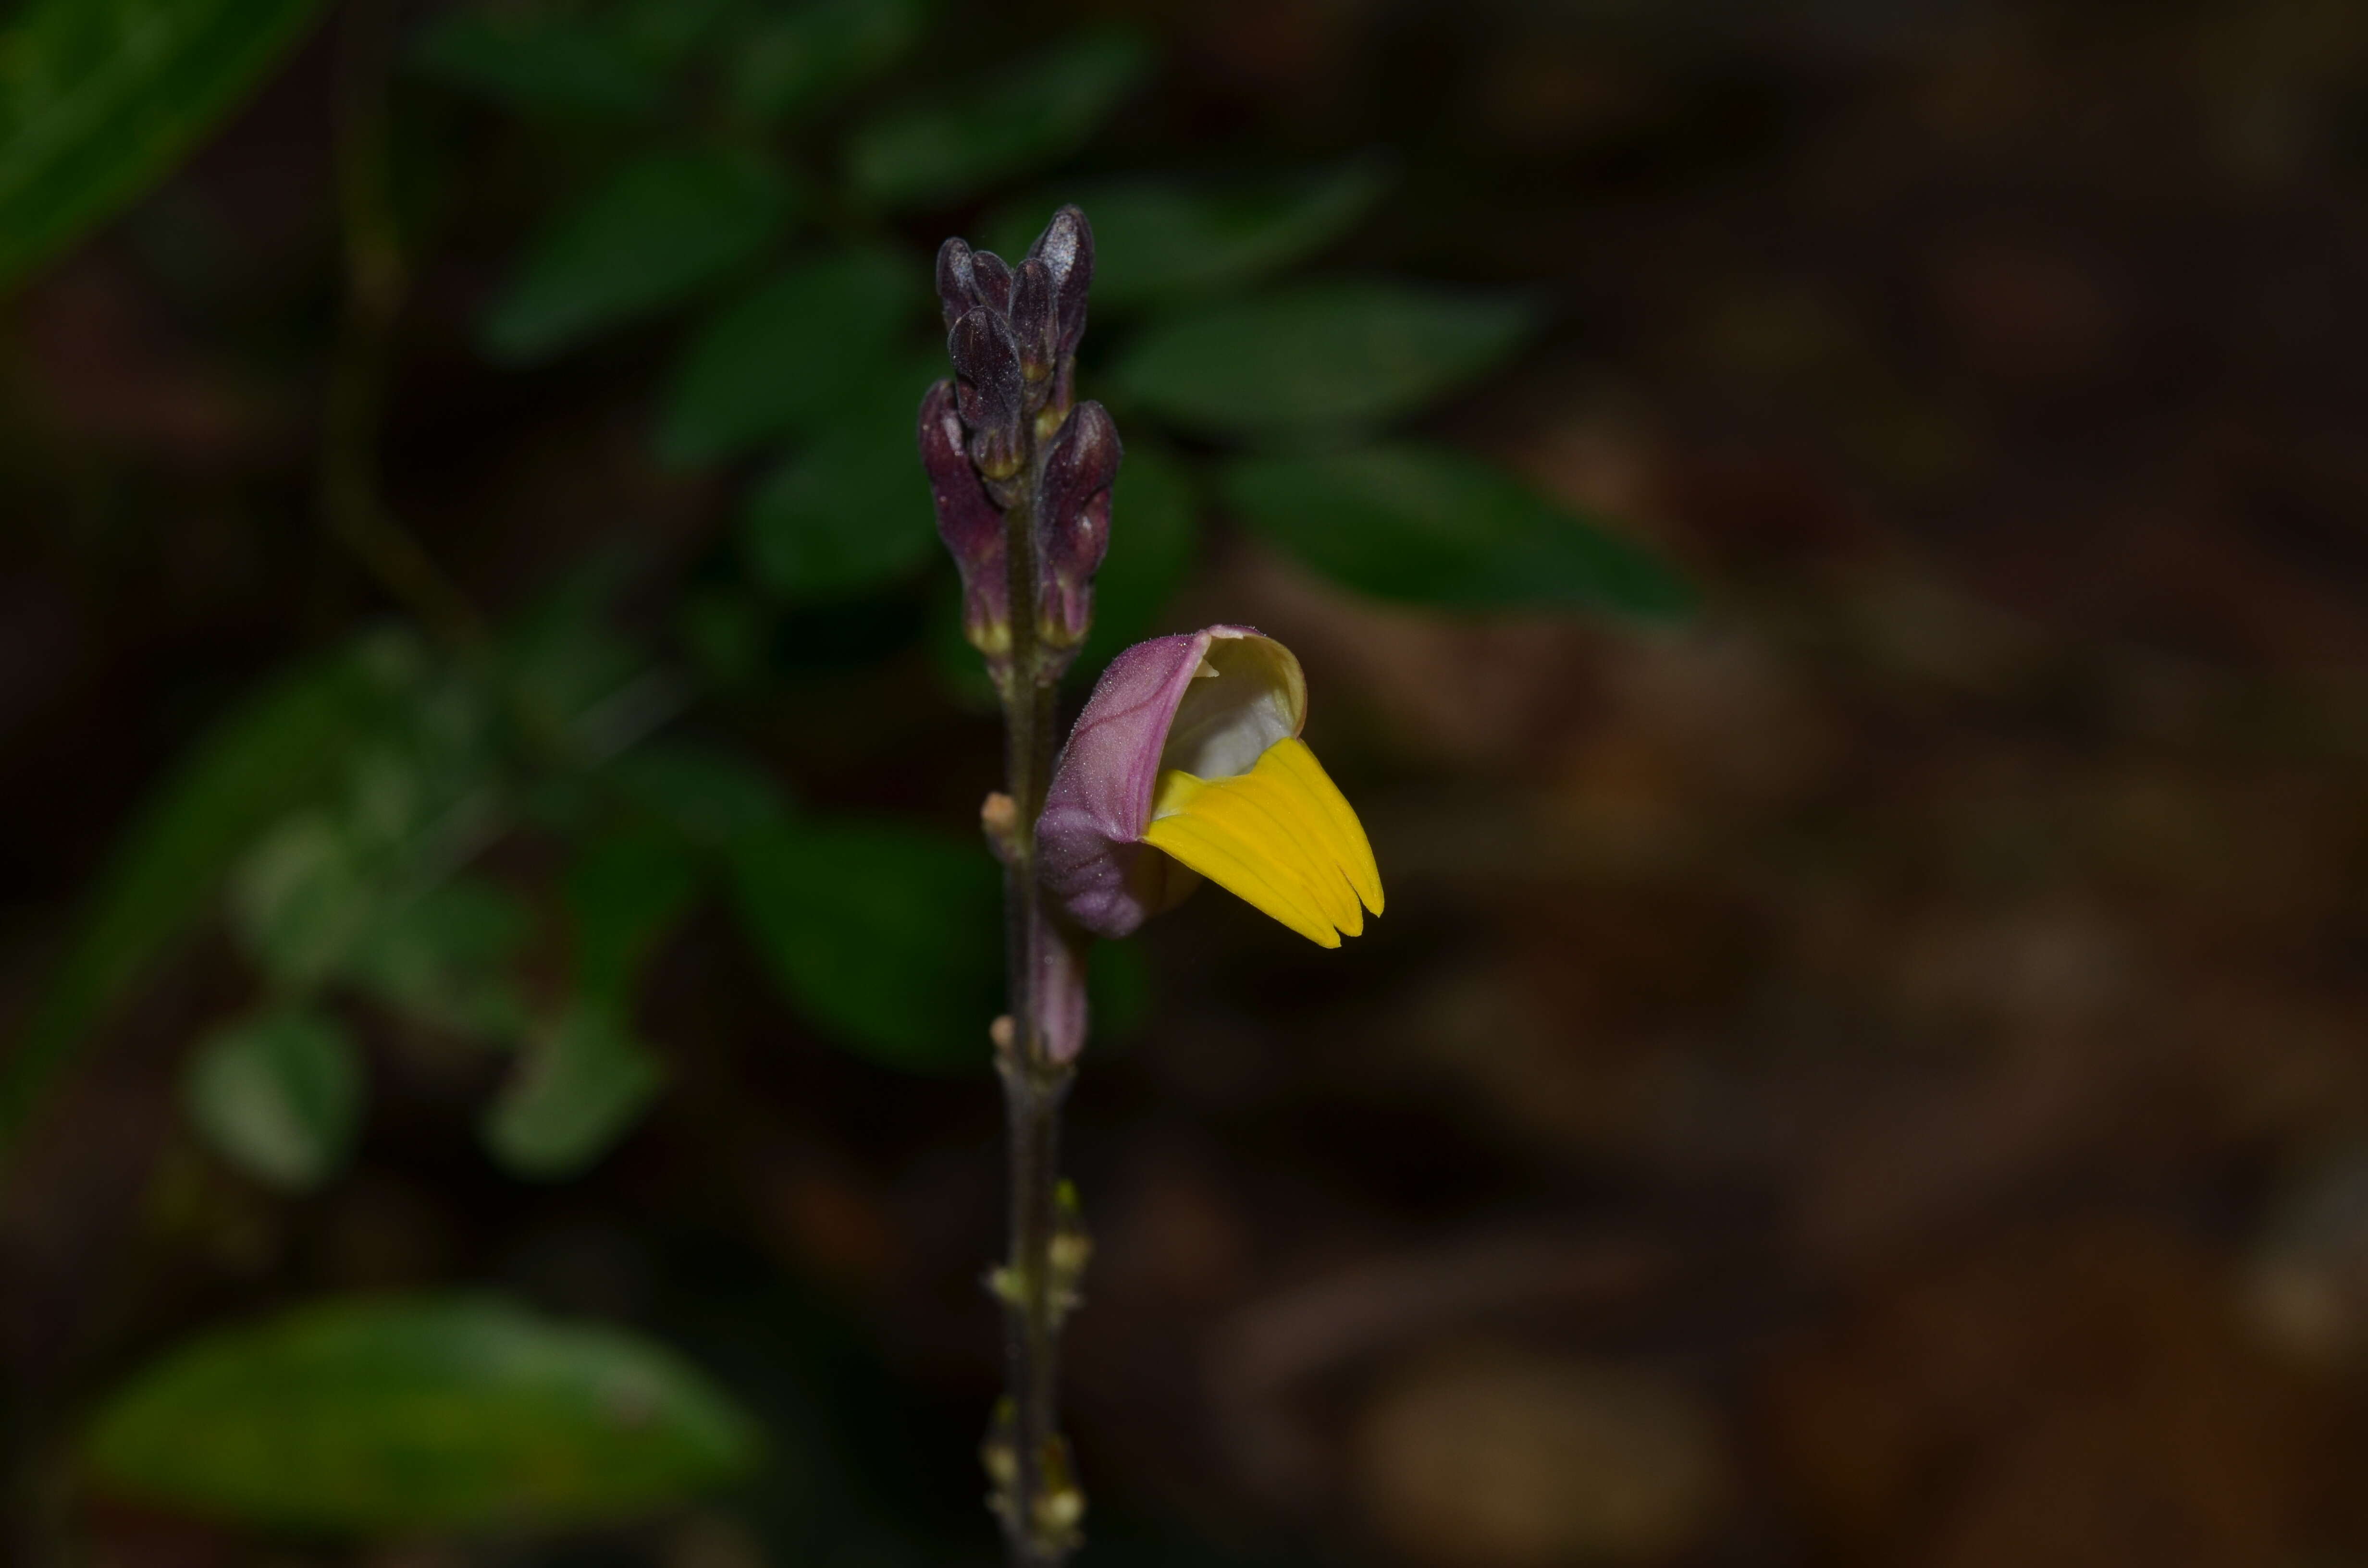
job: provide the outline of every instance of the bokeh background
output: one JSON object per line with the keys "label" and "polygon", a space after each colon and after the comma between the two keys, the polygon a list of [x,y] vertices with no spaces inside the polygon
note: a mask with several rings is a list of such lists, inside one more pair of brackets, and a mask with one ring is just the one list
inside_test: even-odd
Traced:
{"label": "bokeh background", "polygon": [[44,1568],[745,1568],[996,1561],[974,1450],[999,1375],[983,1268],[1002,1245],[992,874],[972,828],[998,756],[908,442],[936,325],[926,261],[947,233],[1008,246],[1072,197],[1102,224],[1105,268],[1082,377],[1128,439],[1101,639],[1249,620],[1300,652],[1315,694],[1309,737],[1365,815],[1391,892],[1388,917],[1327,954],[1211,891],[1103,959],[1067,1155],[1099,1245],[1064,1383],[1092,1511],[1086,1563],[2166,1565],[2325,1568],[2368,1562],[2368,11],[2342,1],[1232,0],[1142,6],[896,0],[28,0],[0,23],[0,1311],[7,1561]]}

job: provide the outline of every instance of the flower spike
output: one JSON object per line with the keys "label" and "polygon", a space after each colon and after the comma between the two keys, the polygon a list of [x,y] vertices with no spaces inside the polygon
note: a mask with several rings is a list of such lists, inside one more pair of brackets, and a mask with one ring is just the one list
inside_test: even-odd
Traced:
{"label": "flower spike", "polygon": [[1099,937],[1122,937],[1187,895],[1203,876],[1323,947],[1362,932],[1364,912],[1381,915],[1384,897],[1371,846],[1357,817],[1299,735],[1307,710],[1304,674],[1287,648],[1247,627],[1219,626],[1138,644],[1115,658],[1098,685],[1060,757],[1037,831],[1041,876],[1072,921]]}

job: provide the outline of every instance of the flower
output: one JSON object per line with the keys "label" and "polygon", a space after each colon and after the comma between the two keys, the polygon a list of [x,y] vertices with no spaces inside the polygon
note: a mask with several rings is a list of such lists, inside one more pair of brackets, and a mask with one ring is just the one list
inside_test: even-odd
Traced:
{"label": "flower", "polygon": [[1372,850],[1358,817],[1299,736],[1306,713],[1306,688],[1300,665],[1287,648],[1247,627],[1219,626],[1138,643],[1115,658],[1098,684],[1060,756],[1037,829],[1040,876],[1072,920],[1094,935],[1123,937],[1151,915],[1175,905],[1205,876],[1319,945],[1331,948],[1363,930],[1363,912],[1383,913],[1383,891]]}

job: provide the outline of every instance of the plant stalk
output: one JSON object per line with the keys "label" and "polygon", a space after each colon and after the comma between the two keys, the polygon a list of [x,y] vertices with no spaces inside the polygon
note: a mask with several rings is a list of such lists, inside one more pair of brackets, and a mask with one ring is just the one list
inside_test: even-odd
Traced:
{"label": "plant stalk", "polygon": [[1057,1568],[1074,1549],[1082,1504],[1057,1422],[1057,1343],[1082,1256],[1060,1256],[1064,1228],[1057,1165],[1060,1108],[1074,1077],[1074,1062],[1054,1060],[1048,1045],[1049,1009],[1063,1004],[1054,988],[1079,983],[1079,938],[1060,927],[1043,896],[1035,869],[1035,824],[1044,803],[1056,746],[1057,668],[1050,665],[1038,634],[1032,521],[1041,475],[1041,445],[1031,431],[1021,498],[1005,513],[1013,657],[1001,691],[1007,741],[1007,785],[1016,816],[1006,841],[1006,940],[1009,1015],[996,1030],[997,1063],[1005,1089],[1009,1142],[1010,1257],[993,1281],[1007,1318],[1007,1396],[986,1443],[989,1467],[1014,1568]]}

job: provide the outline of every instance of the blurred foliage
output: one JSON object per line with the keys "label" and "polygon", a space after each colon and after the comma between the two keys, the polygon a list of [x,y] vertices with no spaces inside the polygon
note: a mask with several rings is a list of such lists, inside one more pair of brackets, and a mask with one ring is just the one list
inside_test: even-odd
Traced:
{"label": "blurred foliage", "polygon": [[1133,344],[1117,367],[1117,382],[1153,411],[1196,430],[1229,436],[1337,431],[1383,423],[1413,413],[1505,360],[1530,329],[1530,312],[1514,301],[1465,298],[1430,290],[1367,282],[1311,284],[1271,295],[1214,304],[1161,320]]}
{"label": "blurred foliage", "polygon": [[514,1075],[487,1110],[483,1131],[487,1148],[516,1175],[535,1179],[557,1179],[581,1173],[632,1126],[660,1087],[660,1070],[652,1056],[627,1035],[625,1024],[615,1005],[588,999],[540,1028],[523,1046]]}
{"label": "blurred foliage", "polygon": [[728,63],[732,104],[739,112],[756,119],[788,119],[820,108],[859,88],[916,44],[930,16],[924,0],[817,0],[803,6],[766,9],[736,41]]}
{"label": "blurred foliage", "polygon": [[1151,55],[1146,42],[1130,33],[1081,36],[1033,59],[1006,65],[970,88],[923,96],[869,120],[853,131],[843,161],[847,182],[859,199],[894,210],[940,205],[975,194],[992,183],[1076,151],[1144,74]]}
{"label": "blurred foliage", "polygon": [[390,715],[405,653],[398,642],[375,640],[280,678],[273,687],[220,722],[146,803],[86,897],[75,935],[46,992],[0,1069],[0,1145],[22,1125],[50,1074],[117,1001],[143,979],[164,947],[205,913],[232,867],[262,833],[334,788],[347,749]]}
{"label": "blurred foliage", "polygon": [[[1094,225],[1097,253],[1092,304],[1102,314],[1249,284],[1324,249],[1354,228],[1389,187],[1386,163],[1365,156],[1331,168],[1240,178],[1227,182],[1106,177],[1063,187],[1057,199],[1074,201],[1089,213]],[[1006,254],[1022,254],[1056,199],[1039,198],[1001,210],[986,225],[991,243]]]}
{"label": "blurred foliage", "polygon": [[557,215],[531,245],[520,269],[485,323],[488,351],[504,359],[522,361],[547,356],[604,328],[675,303],[756,256],[783,226],[791,209],[787,187],[765,161],[736,153],[685,152],[639,156],[573,207]]}
{"label": "blurred foliage", "polygon": [[217,1331],[172,1353],[101,1408],[86,1441],[87,1462],[115,1488],[212,1517],[329,1533],[541,1528],[632,1517],[741,1476],[759,1454],[757,1430],[717,1388],[672,1355],[617,1329],[561,1324],[494,1299],[365,1301],[311,1306],[254,1326]]}
{"label": "blurred foliage", "polygon": [[909,368],[871,370],[847,388],[825,430],[774,469],[751,494],[743,520],[750,579],[785,602],[797,603],[844,597],[911,578],[937,558],[934,515],[926,483],[917,483],[911,415],[938,367],[916,363]]}
{"label": "blurred foliage", "polygon": [[1002,975],[999,871],[973,844],[898,826],[836,824],[825,829],[792,824],[742,842],[734,859],[736,892],[752,936],[788,991],[824,1026],[848,1044],[893,1065],[925,1071],[982,1067],[985,1022],[998,1013]]}
{"label": "blurred foliage", "polygon": [[1404,444],[1299,457],[1240,457],[1221,470],[1221,492],[1245,525],[1318,573],[1376,597],[1403,602],[1484,609],[1519,607],[1619,609],[1644,615],[1678,615],[1691,605],[1688,586],[1651,555],[1584,521],[1501,471],[1449,449]]}
{"label": "blurred foliage", "polygon": [[688,345],[668,390],[658,434],[660,453],[685,465],[712,461],[756,441],[793,432],[810,436],[831,424],[850,385],[859,385],[906,342],[917,301],[928,299],[926,277],[906,259],[892,252],[857,249],[792,267],[712,317]]}
{"label": "blurred foliage", "polygon": [[269,1183],[293,1188],[311,1187],[334,1173],[350,1149],[362,1100],[359,1051],[348,1031],[336,1019],[313,1011],[291,1010],[254,1017],[231,1025],[199,1044],[190,1060],[187,1084],[188,1116],[211,1143],[247,1172]]}
{"label": "blurred foliage", "polygon": [[142,192],[245,95],[320,11],[322,0],[32,0],[7,17],[5,53],[0,53],[0,284],[5,286]]}

